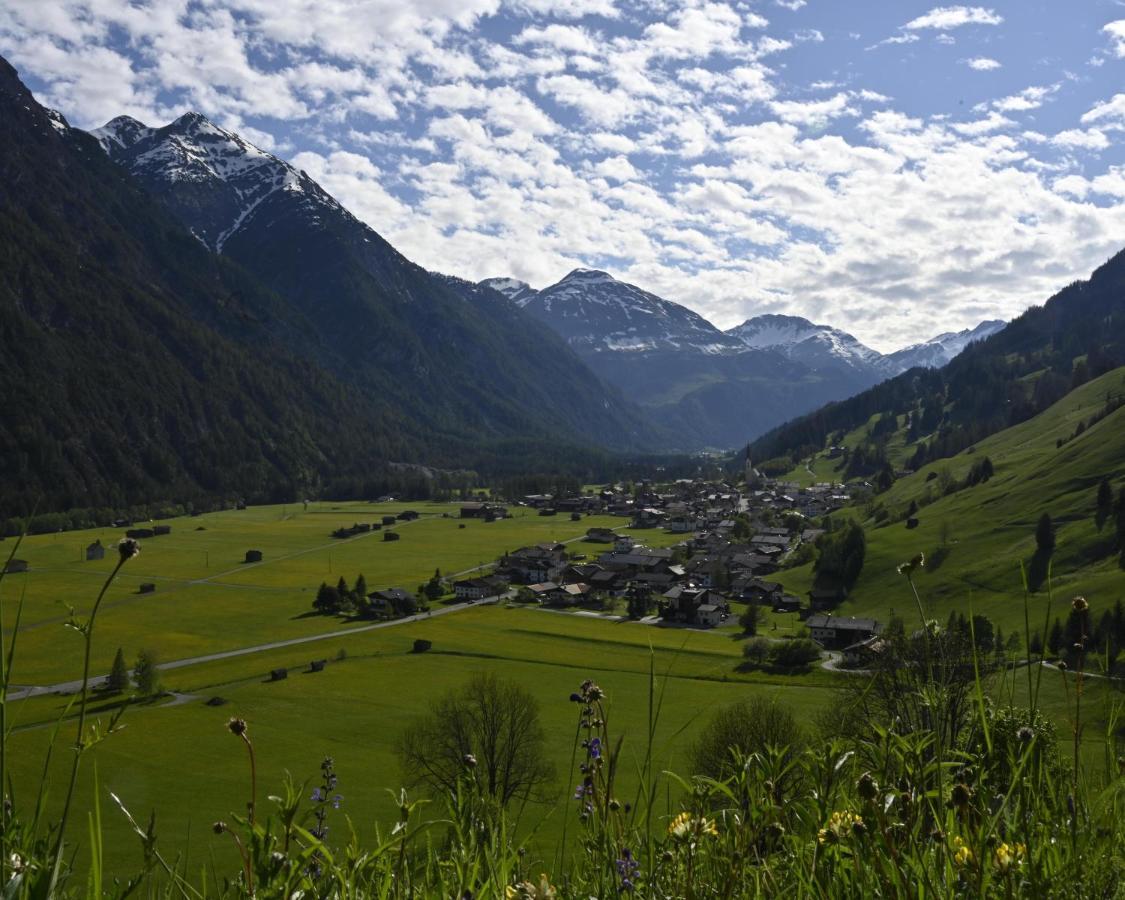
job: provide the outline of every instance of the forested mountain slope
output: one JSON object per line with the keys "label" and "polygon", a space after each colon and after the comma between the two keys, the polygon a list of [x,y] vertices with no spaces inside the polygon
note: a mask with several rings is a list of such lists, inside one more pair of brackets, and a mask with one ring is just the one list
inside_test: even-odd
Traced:
{"label": "forested mountain slope", "polygon": [[854,475],[875,475],[887,464],[879,448],[895,430],[904,430],[912,468],[956,453],[995,432],[1028,419],[1051,406],[1071,390],[1125,362],[1125,255],[1123,251],[1095,271],[1088,280],[1072,283],[1041,306],[1032,307],[1000,331],[970,346],[941,369],[913,369],[844,401],[837,402],[776,428],[753,443],[750,450],[755,461],[786,457],[795,462],[841,439],[849,432],[873,421],[869,439],[848,450],[864,458],[851,468]]}

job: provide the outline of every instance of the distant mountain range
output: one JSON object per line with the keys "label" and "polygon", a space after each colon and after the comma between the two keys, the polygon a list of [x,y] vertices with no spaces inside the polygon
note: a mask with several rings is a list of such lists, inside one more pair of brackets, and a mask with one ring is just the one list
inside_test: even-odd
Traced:
{"label": "distant mountain range", "polygon": [[[1071,283],[1041,306],[1033,306],[998,331],[992,322],[973,332],[941,336],[933,342],[901,351],[901,359],[935,362],[956,354],[940,367],[913,368],[849,398],[825,406],[773,429],[753,442],[750,454],[757,461],[773,460],[782,469],[829,445],[845,441],[850,455],[848,473],[865,477],[893,469],[885,447],[891,435],[901,435],[910,470],[961,453],[985,438],[1043,412],[1075,389],[1125,363],[1125,250],[1095,270],[1088,280]],[[1105,396],[1106,409],[1116,408],[1123,398]],[[1092,487],[1100,475],[1082,473]],[[992,329],[982,341],[976,337]]]}
{"label": "distant mountain range", "polygon": [[884,356],[844,331],[794,316],[761,315],[723,332],[693,311],[596,270],[576,269],[557,283],[538,291],[515,278],[489,278],[480,284],[498,291],[552,328],[604,379],[615,385],[676,435],[684,448],[730,447],[801,413],[849,396],[914,366],[943,366],[973,341],[980,340],[1004,327],[1001,321],[984,322],[971,330],[946,334]]}
{"label": "distant mountain range", "polygon": [[506,277],[477,283],[421,269],[348,211],[305,173],[193,112],[159,128],[122,116],[87,134],[38,104],[6,61],[0,62],[0,248],[0,385],[7,400],[0,426],[0,513],[131,504],[217,494],[274,499],[321,492],[361,496],[380,487],[401,462],[498,472],[572,470],[590,473],[616,453],[646,453],[734,447],[802,412],[862,390],[908,364],[939,364],[996,323],[882,357],[843,332],[793,317],[762,316],[724,333],[693,311],[598,271],[579,269],[542,291]]}
{"label": "distant mountain range", "polygon": [[222,493],[255,499],[291,497],[333,489],[354,496],[377,490],[393,461],[490,471],[547,471],[595,465],[608,449],[639,452],[661,446],[664,437],[640,410],[595,376],[554,333],[494,291],[479,288],[467,294],[409,261],[316,185],[308,176],[193,113],[159,129],[120,117],[91,137],[38,104],[9,65],[0,60],[0,317],[0,383],[6,403],[0,422],[0,517],[53,509],[125,505]]}

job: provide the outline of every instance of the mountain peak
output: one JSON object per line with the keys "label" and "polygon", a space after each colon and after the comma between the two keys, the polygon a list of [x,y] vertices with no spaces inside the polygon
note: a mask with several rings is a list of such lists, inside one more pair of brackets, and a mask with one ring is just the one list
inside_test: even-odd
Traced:
{"label": "mountain peak", "polygon": [[90,132],[99,142],[111,158],[119,151],[127,149],[151,134],[153,130],[138,120],[126,115],[122,115],[112,119],[100,128],[95,129]]}
{"label": "mountain peak", "polygon": [[525,282],[511,277],[492,277],[479,282],[480,286],[488,288],[503,295],[518,306],[525,306],[538,292]]}
{"label": "mountain peak", "polygon": [[575,268],[562,279],[558,284],[580,282],[588,284],[603,283],[610,283],[618,281],[613,276],[601,270],[582,268]]}
{"label": "mountain peak", "polygon": [[886,359],[890,374],[896,374],[907,369],[917,367],[940,368],[957,356],[972,342],[984,340],[1007,326],[1004,320],[985,320],[973,328],[940,334],[926,341],[911,345],[888,355]]}
{"label": "mountain peak", "polygon": [[217,126],[199,112],[189,111],[163,127],[153,129],[128,116],[117,117],[93,133],[110,157],[120,163],[156,193],[176,195],[172,205],[194,235],[212,250],[221,252],[226,241],[242,228],[268,198],[280,195],[299,196],[304,203],[315,192],[320,206],[339,206],[286,163],[255,146],[248,141]]}
{"label": "mountain peak", "polygon": [[814,323],[804,317],[781,314],[764,314],[749,319],[726,332],[749,348],[775,350],[816,369],[832,366],[844,365],[853,368],[869,368],[879,359],[879,354],[861,343],[854,336],[834,327]]}
{"label": "mountain peak", "polygon": [[207,130],[222,131],[204,115],[196,111],[188,111],[173,121],[168,127],[175,130],[196,133]]}

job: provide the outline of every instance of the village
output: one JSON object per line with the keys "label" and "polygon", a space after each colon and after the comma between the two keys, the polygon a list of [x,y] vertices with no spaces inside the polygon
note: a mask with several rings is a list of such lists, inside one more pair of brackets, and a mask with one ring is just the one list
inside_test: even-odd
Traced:
{"label": "village", "polygon": [[[611,611],[623,607],[627,618],[663,626],[709,629],[735,624],[732,602],[792,615],[807,626],[809,636],[826,650],[843,651],[843,664],[859,666],[876,646],[883,624],[873,619],[834,615],[834,609],[847,597],[843,586],[819,583],[804,598],[792,595],[769,577],[792,561],[812,559],[824,517],[854,500],[843,484],[823,483],[806,486],[769,480],[747,466],[745,484],[684,479],[658,488],[647,481],[634,486],[613,485],[566,498],[534,493],[512,501],[480,500],[461,504],[459,514],[465,520],[495,521],[511,515],[515,506],[542,516],[567,516],[576,522],[589,515],[621,517],[623,525],[591,527],[578,544],[542,543],[509,550],[486,573],[458,579],[448,585],[457,601],[470,603],[503,598],[556,610]],[[677,545],[646,547],[643,535],[648,530],[683,536]],[[384,590],[376,602],[387,601]]]}

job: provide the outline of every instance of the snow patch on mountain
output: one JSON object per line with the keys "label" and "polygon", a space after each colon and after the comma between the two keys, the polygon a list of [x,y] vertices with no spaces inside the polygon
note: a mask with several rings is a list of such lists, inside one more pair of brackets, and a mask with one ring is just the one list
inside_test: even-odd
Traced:
{"label": "snow patch on mountain", "polygon": [[866,368],[876,365],[882,356],[878,352],[864,345],[853,336],[837,328],[813,323],[803,317],[768,314],[750,319],[726,332],[750,348],[775,350],[818,369],[831,364],[841,364],[856,368]]}
{"label": "snow patch on mountain", "polygon": [[667,301],[636,286],[618,280],[604,271],[581,268],[574,270],[558,282],[536,293],[525,301],[524,308],[551,326],[573,346],[592,351],[639,353],[652,351],[693,349],[706,354],[737,352],[742,349],[738,343],[724,334],[699,315],[680,305]]}
{"label": "snow patch on mountain", "polygon": [[[237,135],[217,126],[200,113],[188,112],[164,127],[154,129],[128,116],[118,117],[92,132],[108,155],[147,183],[166,191],[170,187],[182,193],[188,185],[200,192],[195,218],[186,222],[191,232],[210,248],[221,253],[226,242],[243,228],[268,198],[285,191],[304,204],[311,221],[315,222],[325,206],[342,213],[343,208],[303,173]],[[190,202],[181,211],[188,215]]]}
{"label": "snow patch on mountain", "polygon": [[537,291],[525,282],[509,277],[495,277],[486,279],[478,283],[481,287],[486,287],[502,294],[518,306],[523,307],[536,295]]}
{"label": "snow patch on mountain", "polygon": [[1002,320],[986,320],[975,327],[957,332],[947,332],[923,342],[909,346],[884,357],[884,366],[890,376],[911,368],[920,367],[940,368],[957,356],[972,342],[983,340],[1004,328],[1007,323]]}

